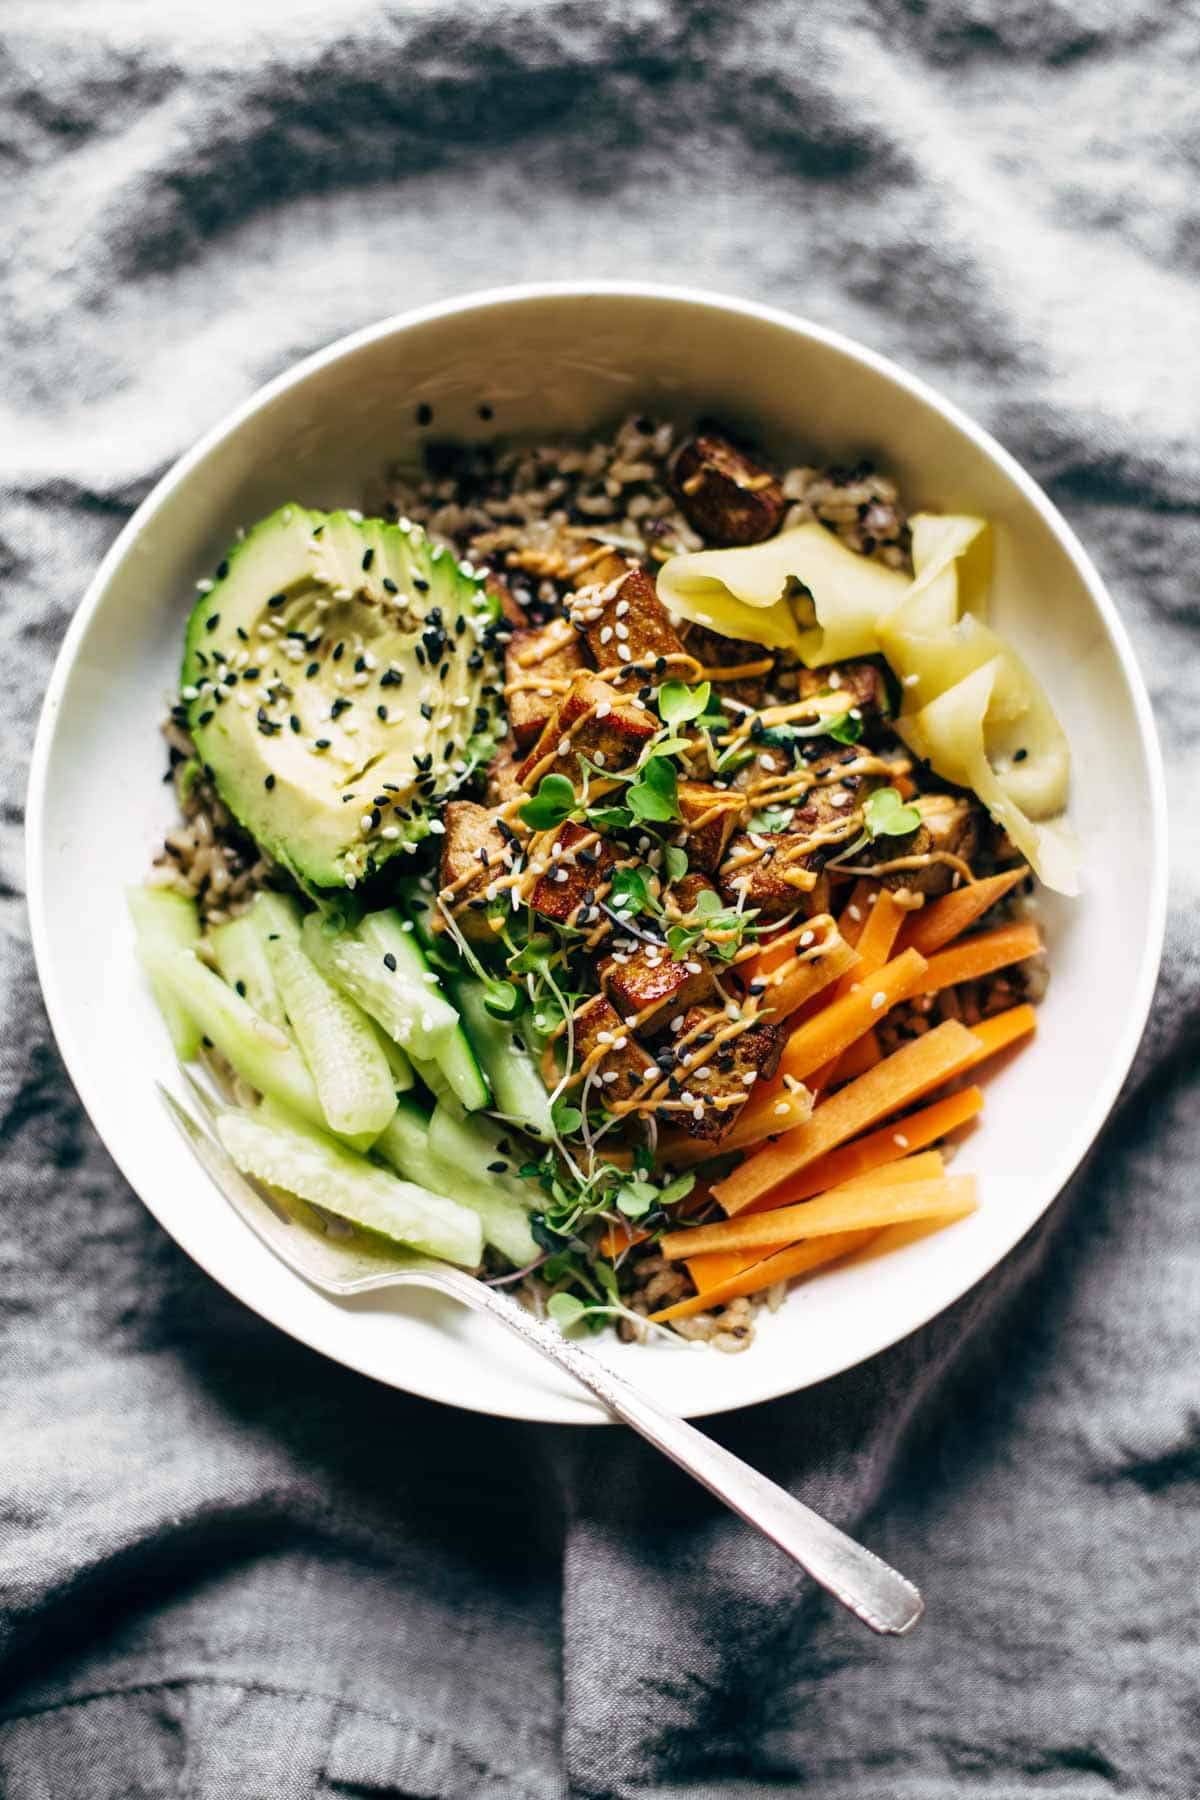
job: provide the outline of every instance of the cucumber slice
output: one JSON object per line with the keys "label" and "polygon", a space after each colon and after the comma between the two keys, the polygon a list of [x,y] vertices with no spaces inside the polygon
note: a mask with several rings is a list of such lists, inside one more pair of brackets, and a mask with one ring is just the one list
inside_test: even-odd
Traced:
{"label": "cucumber slice", "polygon": [[[298,1050],[278,1027],[261,1018],[235,990],[229,987],[189,949],[155,950],[149,966],[153,979],[161,981],[202,1032],[249,1085],[315,1125],[324,1127],[326,1118],[312,1077]],[[368,1148],[374,1134],[355,1135],[350,1140],[361,1148]]]}
{"label": "cucumber slice", "polygon": [[396,976],[435,997],[450,1015],[427,1049],[414,1042],[414,1047],[422,1057],[436,1061],[458,1102],[468,1111],[477,1111],[489,1104],[489,1085],[455,1011],[440,991],[440,981],[431,968],[416,933],[398,911],[391,909],[366,915],[359,924],[357,934],[383,964],[385,957],[395,964]]}
{"label": "cucumber slice", "polygon": [[148,973],[153,994],[168,1030],[176,1054],[182,1062],[195,1058],[201,1046],[202,1030],[178,999],[171,987],[152,972],[150,965],[155,953],[194,946],[201,934],[197,908],[193,900],[165,888],[133,887],[127,890],[127,902],[135,933],[138,955]]}
{"label": "cucumber slice", "polygon": [[222,1143],[242,1172],[422,1252],[468,1267],[477,1267],[482,1255],[481,1221],[472,1211],[413,1182],[398,1180],[324,1133],[274,1108],[263,1108],[257,1115],[232,1109],[219,1116],[218,1130]]}
{"label": "cucumber slice", "polygon": [[387,967],[381,955],[354,932],[343,931],[329,936],[317,914],[310,914],[303,923],[302,942],[306,953],[324,975],[372,1016],[402,1048],[423,1057],[434,1057],[439,1039],[457,1027],[457,1016],[450,1005],[431,988]]}
{"label": "cucumber slice", "polygon": [[388,1124],[396,1105],[391,1071],[367,1015],[317,970],[295,939],[273,933],[263,946],[271,974],[314,1081],[329,1128],[342,1135],[368,1134],[376,1137]]}
{"label": "cucumber slice", "polygon": [[430,1164],[429,1137],[429,1118],[416,1103],[405,1098],[399,1101],[392,1119],[372,1148],[400,1174],[416,1176],[427,1174]]}
{"label": "cucumber slice", "polygon": [[476,978],[464,977],[454,983],[452,991],[468,1037],[491,1086],[495,1108],[541,1139],[552,1139],[553,1133],[548,1094],[535,1060],[527,1049],[519,1048],[516,1039],[525,1042],[520,1027],[494,1017],[484,1005],[486,986]]}
{"label": "cucumber slice", "polygon": [[479,1212],[486,1240],[519,1268],[536,1259],[539,1250],[531,1234],[528,1215],[535,1195],[520,1180],[489,1165],[504,1163],[514,1169],[514,1159],[497,1148],[503,1134],[476,1119],[461,1119],[439,1103],[429,1123],[427,1178],[440,1188],[446,1185],[460,1201]]}
{"label": "cucumber slice", "polygon": [[406,1053],[390,1038],[376,1020],[368,1019],[391,1072],[393,1088],[396,1094],[407,1093],[413,1088],[416,1078],[412,1062]]}

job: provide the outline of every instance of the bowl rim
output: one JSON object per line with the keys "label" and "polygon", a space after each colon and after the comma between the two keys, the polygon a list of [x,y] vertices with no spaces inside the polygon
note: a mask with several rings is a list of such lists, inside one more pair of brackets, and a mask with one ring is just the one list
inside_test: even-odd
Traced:
{"label": "bowl rim", "polygon": [[[35,964],[52,1031],[75,1091],[111,1159],[157,1222],[175,1236],[108,1143],[82,1051],[73,1039],[53,963],[43,884],[48,769],[65,691],[79,647],[113,577],[150,521],[214,449],[281,394],[375,342],[459,315],[550,299],[628,298],[710,309],[781,328],[858,362],[939,413],[990,458],[1040,517],[1079,573],[1116,655],[1130,694],[1147,772],[1152,855],[1149,864],[1148,921],[1129,1010],[1103,1080],[1046,1174],[1046,1201],[1033,1224],[966,1285],[948,1297],[920,1303],[903,1331],[864,1332],[861,1353],[807,1379],[807,1388],[869,1360],[927,1325],[990,1274],[1055,1203],[1100,1134],[1126,1080],[1145,1029],[1161,963],[1167,914],[1167,809],[1164,767],[1148,694],[1126,628],[1102,578],[1080,539],[1038,483],[989,432],[919,375],[843,333],[777,306],[714,290],[678,284],[608,280],[530,282],[472,290],[401,312],[343,335],[284,369],[218,420],[164,472],[122,528],[88,583],[55,659],[35,732],[27,789],[25,870],[28,914]],[[332,1348],[258,1300],[251,1288],[190,1243],[183,1248],[219,1285],[292,1338],[371,1379],[385,1380],[346,1349]],[[482,1406],[422,1372],[421,1384],[390,1383],[422,1397],[491,1416],[556,1423],[614,1423],[605,1413],[568,1413],[550,1396],[531,1408]],[[799,1391],[785,1370],[742,1400],[687,1409],[691,1418],[738,1410]]]}

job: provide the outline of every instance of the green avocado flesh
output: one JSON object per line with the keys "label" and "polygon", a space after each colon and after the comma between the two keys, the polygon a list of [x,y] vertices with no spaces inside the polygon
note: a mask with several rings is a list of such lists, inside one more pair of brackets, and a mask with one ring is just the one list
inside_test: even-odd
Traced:
{"label": "green avocado flesh", "polygon": [[310,888],[352,887],[427,835],[435,807],[492,754],[501,687],[492,638],[499,611],[479,573],[427,539],[420,526],[366,518],[351,512],[320,513],[291,503],[254,526],[231,550],[188,620],[181,690],[193,739],[224,803],[266,852]]}

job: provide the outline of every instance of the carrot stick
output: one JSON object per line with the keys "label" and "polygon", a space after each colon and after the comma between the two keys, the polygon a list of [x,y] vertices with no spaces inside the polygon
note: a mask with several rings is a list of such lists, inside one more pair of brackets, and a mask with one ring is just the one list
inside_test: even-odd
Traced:
{"label": "carrot stick", "polygon": [[861,979],[861,973],[870,973],[884,966],[891,957],[894,944],[907,915],[897,904],[889,891],[881,888],[877,892],[868,917],[856,945],[862,966],[855,978]]}
{"label": "carrot stick", "polygon": [[1029,874],[1028,868],[1022,866],[960,888],[910,914],[900,934],[899,948],[916,948],[922,954],[928,956],[954,940],[1015,886]]}
{"label": "carrot stick", "polygon": [[[913,1155],[893,1163],[884,1171],[878,1168],[863,1172],[840,1184],[836,1191],[840,1194],[864,1188],[879,1189],[938,1179],[945,1174],[944,1161],[940,1153],[935,1150]],[[712,1251],[691,1256],[687,1260],[688,1270],[697,1289],[702,1292],[749,1267],[749,1261],[768,1253],[769,1248],[760,1245],[752,1252],[744,1250]],[[762,1209],[753,1206],[739,1216],[745,1218],[758,1213]],[[776,1248],[785,1247],[792,1234],[779,1238]]]}
{"label": "carrot stick", "polygon": [[872,1229],[926,1218],[963,1216],[977,1207],[975,1177],[964,1175],[886,1185],[855,1184],[798,1204],[768,1212],[740,1216],[664,1236],[661,1241],[662,1254],[669,1260],[683,1260],[711,1250],[739,1248],[819,1237],[842,1231]]}
{"label": "carrot stick", "polygon": [[768,984],[762,995],[762,1005],[776,1021],[787,1018],[800,1007],[844,975],[856,964],[856,952],[839,935],[835,935],[819,956],[806,961],[792,960],[783,964],[765,977]]}
{"label": "carrot stick", "polygon": [[853,1044],[832,1064],[828,1073],[818,1072],[809,1084],[822,1092],[836,1082],[847,1081],[865,1073],[881,1061],[883,1054],[876,1031],[872,1028]]}
{"label": "carrot stick", "polygon": [[877,885],[866,878],[859,878],[851,891],[847,902],[838,918],[838,928],[842,937],[853,946],[857,947],[871,908],[871,895],[876,891]]}
{"label": "carrot stick", "polygon": [[964,938],[959,943],[931,957],[920,987],[912,991],[929,993],[979,978],[998,969],[1037,954],[1043,946],[1037,925],[1024,921],[1002,926]]}
{"label": "carrot stick", "polygon": [[754,1293],[779,1281],[787,1280],[834,1261],[867,1243],[877,1234],[873,1231],[833,1234],[794,1245],[764,1258],[754,1253],[738,1260],[741,1268],[722,1282],[710,1285],[706,1290],[650,1315],[653,1322],[662,1323],[696,1314],[724,1304],[745,1294]]}
{"label": "carrot stick", "polygon": [[[755,956],[747,958],[738,964],[738,971],[749,980],[769,973],[791,960],[798,947],[806,948],[817,938],[832,945],[839,937],[844,935],[829,915],[821,914],[801,921],[763,941]],[[806,943],[800,945],[802,937]]]}
{"label": "carrot stick", "polygon": [[976,1085],[932,1102],[929,1106],[829,1153],[745,1208],[743,1212],[756,1213],[800,1201],[890,1164],[894,1172],[903,1159],[914,1160],[910,1153],[923,1149],[975,1117],[983,1107],[983,1093]]}
{"label": "carrot stick", "polygon": [[961,1069],[978,1046],[978,1039],[955,1021],[947,1021],[925,1035],[906,1043],[866,1074],[848,1084],[817,1107],[808,1121],[768,1144],[744,1162],[712,1190],[726,1211],[734,1214],[802,1168],[908,1104]]}
{"label": "carrot stick", "polygon": [[[916,952],[908,951],[852,988],[842,998],[836,999],[791,1034],[784,1049],[779,1072],[802,1080],[830,1059],[837,1056],[881,1018],[891,1006],[925,989],[927,964]],[[745,1110],[755,1105],[760,1096],[754,1094]]]}

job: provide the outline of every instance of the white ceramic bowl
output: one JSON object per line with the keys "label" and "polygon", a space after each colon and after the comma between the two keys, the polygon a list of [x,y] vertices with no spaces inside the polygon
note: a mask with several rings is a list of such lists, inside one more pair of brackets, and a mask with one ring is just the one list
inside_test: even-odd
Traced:
{"label": "white ceramic bowl", "polygon": [[752,1349],[736,1357],[671,1347],[596,1346],[679,1412],[700,1416],[763,1400],[819,1381],[888,1346],[942,1310],[991,1269],[1050,1205],[1100,1130],[1129,1067],[1146,1019],[1160,956],[1166,887],[1163,781],[1148,702],[1116,611],[1087,555],[1045,495],[987,435],[913,376],[836,334],[768,308],[696,292],[642,285],[554,285],[477,294],[395,318],[336,343],[264,388],[172,468],[121,533],[82,600],[53,674],[35,746],[28,818],[29,892],[35,950],[51,1020],[77,1090],[117,1164],[165,1229],[217,1280],[266,1318],[326,1355],[402,1389],[485,1412],[549,1421],[595,1422],[604,1417],[592,1402],[486,1322],[435,1298],[406,1294],[340,1305],[316,1293],[282,1267],[236,1218],[183,1147],[154,1097],[154,1078],[172,1079],[171,1051],[134,959],[122,890],[141,876],[173,812],[157,726],[175,674],[194,581],[212,568],[237,527],[290,498],[321,506],[354,505],[383,462],[414,445],[418,404],[432,407],[437,436],[576,433],[607,425],[633,407],[689,420],[706,411],[746,428],[784,463],[876,457],[897,476],[908,505],[985,514],[998,530],[994,617],[1044,678],[1074,747],[1073,816],[1084,846],[1084,897],[1044,905],[1053,977],[1034,1046],[988,1079],[988,1104],[957,1165],[981,1173],[982,1208],[969,1221],[821,1275],[761,1322]]}

